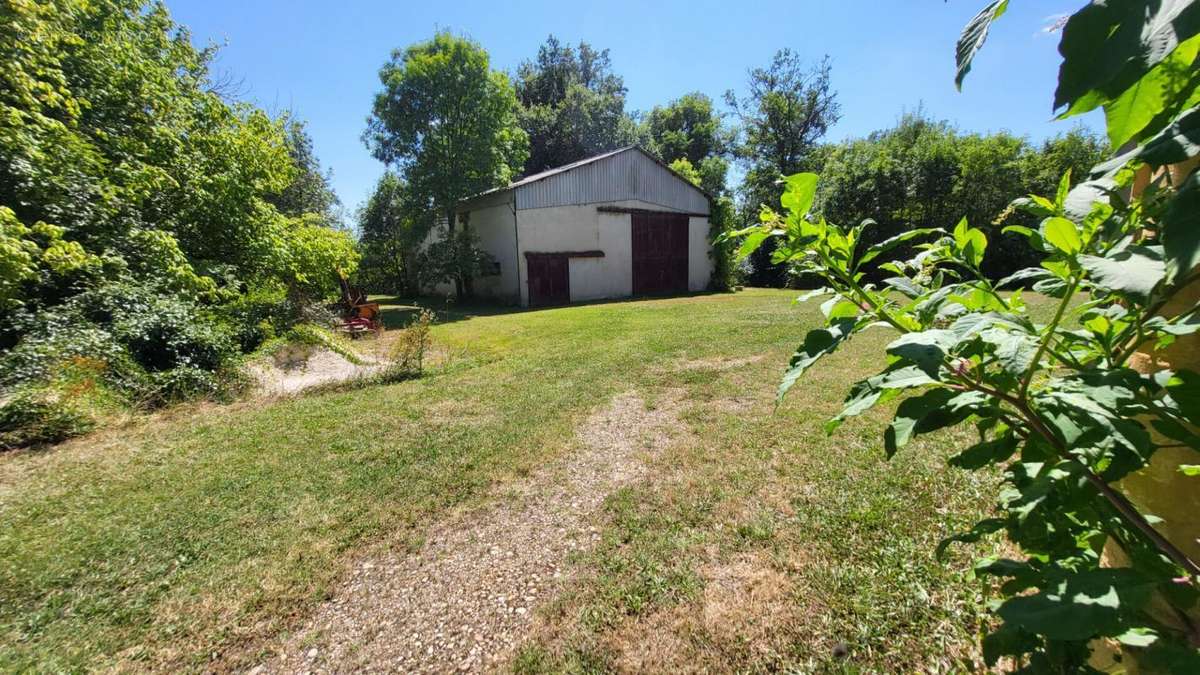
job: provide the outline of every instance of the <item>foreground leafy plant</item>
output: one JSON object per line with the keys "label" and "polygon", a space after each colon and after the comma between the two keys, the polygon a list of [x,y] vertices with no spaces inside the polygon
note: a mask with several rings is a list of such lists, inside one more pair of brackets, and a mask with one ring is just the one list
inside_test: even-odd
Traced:
{"label": "foreground leafy plant", "polygon": [[[1193,620],[1200,598],[1200,566],[1155,527],[1155,517],[1142,513],[1120,488],[1119,481],[1149,464],[1156,451],[1166,447],[1200,450],[1200,375],[1181,369],[1145,374],[1130,366],[1138,351],[1163,347],[1200,329],[1194,293],[1180,293],[1197,279],[1200,247],[1196,218],[1200,175],[1178,180],[1158,167],[1178,165],[1200,154],[1200,110],[1192,77],[1197,9],[1189,2],[1114,2],[1087,6],[1065,24],[1057,105],[1068,105],[1065,115],[1105,106],[1111,138],[1141,143],[1100,166],[1073,190],[1068,172],[1053,197],[1029,195],[1012,205],[1042,218],[1038,229],[1009,226],[1045,256],[1042,263],[994,283],[980,272],[989,239],[964,219],[951,230],[918,227],[864,249],[860,244],[870,221],[845,229],[812,212],[818,177],[814,173],[789,176],[781,201],[785,216],[764,208],[762,225],[740,231],[743,257],[773,236],[781,239],[773,259],[824,279],[826,286],[804,297],[824,295],[825,327],[808,332],[778,387],[780,399],[814,363],[863,330],[886,325],[901,334],[887,346],[886,368],[852,387],[842,411],[825,426],[830,433],[846,419],[903,396],[883,440],[889,458],[920,435],[969,422],[980,440],[951,458],[950,464],[972,470],[1003,466],[1004,483],[994,516],[943,542],[939,555],[953,542],[974,542],[1002,530],[1021,550],[1025,559],[986,558],[975,565],[977,575],[997,580],[1001,598],[993,606],[1000,622],[983,640],[984,658],[992,667],[1005,655],[1027,672],[1087,672],[1096,638],[1113,639],[1149,670],[1200,672],[1200,632]],[[1002,14],[1007,2],[993,2],[969,25],[959,49],[959,81],[985,37],[988,23]],[[1187,85],[1155,89],[1163,95],[1130,103],[1130,88],[1161,79],[1161,63],[1185,60]],[[1048,323],[1037,322],[1027,311],[1021,292],[1001,293],[1002,288],[1019,284],[1060,299]],[[903,247],[917,251],[911,258],[876,265],[889,275],[879,286],[865,281],[868,269]],[[1128,567],[1104,567],[1101,560],[1118,552]],[[1178,472],[1194,476],[1197,467],[1185,463]]]}

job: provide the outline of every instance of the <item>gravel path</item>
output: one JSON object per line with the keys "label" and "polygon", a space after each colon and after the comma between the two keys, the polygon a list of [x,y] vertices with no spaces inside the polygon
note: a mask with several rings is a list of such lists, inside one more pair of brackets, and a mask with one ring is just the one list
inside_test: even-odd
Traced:
{"label": "gravel path", "polygon": [[327,349],[313,349],[301,363],[291,367],[283,367],[274,363],[262,363],[253,365],[250,372],[257,382],[264,395],[282,395],[293,394],[316,386],[349,380],[359,377],[366,377],[383,371],[386,365],[378,363],[355,364]]}
{"label": "gravel path", "polygon": [[253,674],[281,672],[475,672],[493,669],[507,659],[529,629],[534,609],[552,597],[567,572],[564,564],[570,551],[588,548],[599,535],[590,520],[608,493],[645,475],[644,456],[666,447],[679,423],[675,415],[679,398],[666,395],[652,411],[635,392],[616,396],[609,405],[593,414],[577,432],[579,450],[562,462],[535,473],[490,506],[459,514],[431,527],[422,551],[359,561],[344,586],[289,640],[273,649],[274,658],[252,669]]}

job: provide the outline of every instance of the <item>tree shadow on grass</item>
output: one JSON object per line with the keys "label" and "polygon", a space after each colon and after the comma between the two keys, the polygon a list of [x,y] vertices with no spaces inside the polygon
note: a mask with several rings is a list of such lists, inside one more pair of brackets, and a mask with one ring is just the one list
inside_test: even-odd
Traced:
{"label": "tree shadow on grass", "polygon": [[725,294],[707,291],[669,296],[642,296],[570,303],[565,305],[534,307],[522,307],[481,299],[459,302],[439,297],[405,297],[389,295],[370,295],[368,301],[379,303],[381,307],[381,315],[387,329],[401,329],[413,322],[422,309],[427,309],[435,313],[437,323],[451,323],[478,317],[537,312],[572,307],[582,307],[603,304],[630,303],[651,300],[680,299]]}
{"label": "tree shadow on grass", "polygon": [[416,298],[385,295],[370,295],[368,301],[380,304],[382,318],[387,329],[401,329],[411,324],[422,310],[434,311],[437,323],[451,323],[479,317],[534,311],[533,309],[501,304],[484,300],[475,300],[464,302],[447,301],[443,298],[431,297],[422,297]]}

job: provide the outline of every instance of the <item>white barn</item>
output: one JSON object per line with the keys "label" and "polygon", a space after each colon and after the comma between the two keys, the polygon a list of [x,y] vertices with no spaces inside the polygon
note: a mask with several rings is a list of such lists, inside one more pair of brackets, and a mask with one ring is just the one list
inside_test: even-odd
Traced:
{"label": "white barn", "polygon": [[475,294],[523,306],[543,306],[598,299],[701,291],[708,288],[713,270],[709,223],[710,197],[639,147],[627,147],[527,177],[504,188],[495,189],[460,202],[457,218],[477,235],[481,246],[497,263],[489,274],[474,279]]}

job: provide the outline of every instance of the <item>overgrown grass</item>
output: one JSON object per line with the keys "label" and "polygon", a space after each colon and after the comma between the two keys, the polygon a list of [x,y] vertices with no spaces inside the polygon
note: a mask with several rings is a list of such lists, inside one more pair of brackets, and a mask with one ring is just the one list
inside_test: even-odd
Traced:
{"label": "overgrown grass", "polygon": [[[0,456],[0,670],[66,670],[113,667],[199,670],[249,664],[257,640],[289,627],[332,588],[351,554],[370,546],[402,546],[419,538],[422,525],[453,505],[479,498],[489,485],[525,474],[571,448],[574,429],[587,413],[621,391],[638,388],[649,400],[668,387],[685,390],[682,420],[692,433],[662,456],[651,479],[609,497],[600,546],[576,561],[581,577],[543,616],[535,642],[523,649],[515,666],[523,670],[604,670],[633,662],[638,642],[669,644],[666,657],[718,669],[760,670],[838,665],[833,646],[845,642],[854,668],[950,668],[971,654],[979,588],[965,579],[966,555],[945,566],[932,558],[935,542],[988,507],[989,480],[944,468],[941,459],[955,441],[947,435],[925,440],[886,464],[880,449],[881,413],[848,423],[831,439],[820,428],[852,381],[873,371],[889,334],[882,330],[822,362],[776,413],[770,401],[782,365],[800,335],[818,321],[815,306],[792,306],[790,292],[751,290],[744,293],[476,315],[468,309],[443,308],[432,331],[434,347],[452,355],[423,379],[286,400],[182,409],[45,450]],[[721,605],[718,580],[731,563],[767,574],[780,598],[744,603],[750,616],[759,608],[772,630]],[[705,360],[713,367],[679,368],[681,360]],[[727,369],[722,359],[765,358]],[[402,322],[407,310],[395,307],[388,317]]]}

